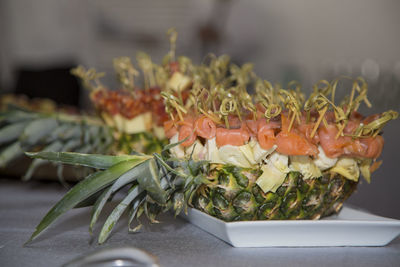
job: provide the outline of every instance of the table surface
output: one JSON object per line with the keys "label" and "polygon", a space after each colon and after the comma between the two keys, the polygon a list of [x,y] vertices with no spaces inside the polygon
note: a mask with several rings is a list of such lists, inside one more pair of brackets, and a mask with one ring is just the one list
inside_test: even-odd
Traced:
{"label": "table surface", "polygon": [[[158,217],[162,223],[153,225],[145,224],[141,232],[133,234],[127,234],[127,221],[122,219],[105,245],[96,245],[95,234],[92,238],[87,230],[90,218],[90,209],[86,208],[72,210],[63,216],[50,228],[29,245],[23,247],[23,243],[27,240],[40,220],[45,214],[62,196],[67,191],[56,183],[45,183],[35,182],[23,183],[19,181],[0,179],[0,266],[59,266],[81,255],[101,248],[125,245],[133,246],[145,250],[158,257],[162,266],[313,266],[400,266],[400,236],[385,247],[330,247],[308,248],[235,248],[180,218],[174,218],[170,213]],[[103,216],[100,221],[105,221]],[[111,211],[106,209],[104,213]]]}

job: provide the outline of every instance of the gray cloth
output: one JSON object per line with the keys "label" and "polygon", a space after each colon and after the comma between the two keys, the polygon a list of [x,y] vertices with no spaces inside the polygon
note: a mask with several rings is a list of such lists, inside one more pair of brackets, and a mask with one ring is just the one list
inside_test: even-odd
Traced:
{"label": "gray cloth", "polygon": [[[180,218],[174,218],[170,213],[160,216],[160,224],[150,225],[146,224],[139,234],[127,234],[127,219],[122,219],[105,245],[100,246],[96,244],[96,233],[91,237],[88,231],[88,226],[90,218],[90,209],[84,208],[73,210],[60,218],[55,224],[32,243],[23,248],[22,244],[27,240],[40,220],[46,213],[62,196],[67,191],[55,183],[41,183],[37,182],[23,183],[18,181],[0,180],[0,266],[60,266],[76,257],[100,248],[119,245],[128,245],[143,249],[158,257],[162,266],[292,266],[399,266],[400,260],[400,237],[385,247],[348,247],[316,248],[234,248],[222,241],[194,226]],[[111,209],[106,209],[104,213],[109,213]],[[104,216],[100,219],[104,223]],[[97,232],[101,225],[96,228]]]}

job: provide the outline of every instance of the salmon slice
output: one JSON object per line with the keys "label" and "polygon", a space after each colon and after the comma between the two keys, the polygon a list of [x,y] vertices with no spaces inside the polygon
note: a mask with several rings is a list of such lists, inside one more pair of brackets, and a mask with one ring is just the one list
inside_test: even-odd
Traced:
{"label": "salmon slice", "polygon": [[194,118],[190,116],[187,116],[182,119],[184,120],[180,120],[175,123],[179,126],[183,126],[185,125],[190,127],[194,127],[195,118],[194,120]]}
{"label": "salmon slice", "polygon": [[275,142],[277,146],[276,151],[282,154],[289,155],[310,155],[314,156],[318,154],[317,146],[311,143],[300,133],[295,132],[295,130],[290,131],[292,132],[283,131],[278,134]]}
{"label": "salmon slice", "polygon": [[246,126],[248,131],[251,136],[255,137],[257,136],[258,128],[258,122],[254,120],[250,119],[248,120],[246,120],[245,123]]}
{"label": "salmon slice", "polygon": [[235,129],[217,128],[216,131],[216,142],[218,147],[220,147],[226,145],[241,146],[243,145],[249,140],[250,136],[249,132],[244,128],[246,127],[241,127],[243,128]]}
{"label": "salmon slice", "polygon": [[346,134],[354,134],[356,129],[359,127],[360,123],[360,121],[356,120],[349,120],[346,126],[343,131]]}
{"label": "salmon slice", "polygon": [[216,126],[214,122],[209,118],[205,116],[200,116],[195,122],[195,130],[197,135],[204,138],[208,139],[212,139],[216,134]]}
{"label": "salmon slice", "polygon": [[276,142],[277,147],[276,151],[282,154],[289,155],[318,155],[318,150],[317,146],[308,141],[304,135],[297,130],[292,127],[290,133],[288,130],[290,123],[285,114],[282,113],[281,116],[282,127],[282,131],[276,136]]}
{"label": "salmon slice", "polygon": [[361,156],[368,158],[372,158],[376,159],[377,158],[381,155],[383,148],[384,143],[384,139],[382,136],[378,135],[375,137],[371,137],[363,139],[361,139],[361,142],[364,143],[367,147],[367,152],[363,155]]}
{"label": "salmon slice", "polygon": [[276,140],[275,133],[275,129],[279,129],[281,125],[277,122],[267,122],[266,119],[259,119],[257,122],[257,130],[258,128],[257,137],[258,141],[261,147],[266,150],[270,149],[274,144],[275,146],[275,138]]}
{"label": "salmon slice", "polygon": [[311,135],[313,130],[315,126],[315,123],[304,123],[297,126],[297,130],[303,134],[305,136],[307,140],[313,144],[318,145],[320,141],[318,133],[314,134],[314,135],[312,138]]}
{"label": "salmon slice", "polygon": [[178,131],[178,129],[176,125],[173,120],[168,120],[163,123],[165,135],[168,139],[172,138]]}
{"label": "salmon slice", "polygon": [[195,141],[197,137],[195,133],[194,128],[187,125],[184,125],[179,128],[179,133],[178,140],[181,141],[186,138],[189,138],[182,143],[180,144],[184,147],[186,147],[192,145]]}
{"label": "salmon slice", "polygon": [[348,140],[346,140],[347,138],[342,137],[342,136],[336,139],[336,135],[338,134],[338,130],[336,126],[331,124],[327,126],[328,127],[322,126],[318,131],[319,138],[320,140],[320,144],[326,155],[331,158],[335,158],[338,157],[344,153],[344,147],[349,144]]}
{"label": "salmon slice", "polygon": [[261,147],[262,148],[266,150],[267,150],[273,147],[274,144],[275,146],[275,139],[276,141],[274,130],[268,127],[268,125],[263,125],[258,132],[257,137],[258,142]]}

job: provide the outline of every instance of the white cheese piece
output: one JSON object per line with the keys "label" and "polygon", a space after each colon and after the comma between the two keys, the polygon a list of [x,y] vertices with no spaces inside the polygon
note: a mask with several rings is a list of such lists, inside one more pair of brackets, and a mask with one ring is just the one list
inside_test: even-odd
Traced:
{"label": "white cheese piece", "polygon": [[300,172],[303,176],[303,179],[308,179],[317,178],[322,176],[321,170],[320,170],[309,156],[290,156],[290,160],[291,164],[290,165],[290,169]]}
{"label": "white cheese piece", "polygon": [[323,150],[321,146],[318,146],[319,153],[318,154],[316,159],[314,159],[314,164],[322,171],[330,168],[334,166],[338,160],[337,158],[331,158],[327,157]]}
{"label": "white cheese piece", "polygon": [[[177,158],[184,158],[185,156],[185,152],[182,146],[180,145],[178,145],[171,148],[170,147],[170,152],[172,155],[173,156]],[[177,132],[170,140],[170,144],[173,144],[179,142],[179,135]]]}

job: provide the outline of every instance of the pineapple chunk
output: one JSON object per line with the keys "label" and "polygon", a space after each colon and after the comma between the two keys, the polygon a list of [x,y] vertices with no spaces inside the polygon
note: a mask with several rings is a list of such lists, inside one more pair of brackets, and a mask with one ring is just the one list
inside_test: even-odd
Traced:
{"label": "pineapple chunk", "polygon": [[113,127],[115,127],[115,124],[111,116],[108,114],[104,112],[102,112],[101,115],[104,120],[108,126]]}
{"label": "pineapple chunk", "polygon": [[199,140],[196,140],[193,144],[185,149],[185,153],[187,158],[189,158],[192,154],[192,158],[195,160],[204,160],[206,155],[205,147],[203,146]]}
{"label": "pineapple chunk", "polygon": [[186,76],[179,72],[174,72],[174,73],[167,83],[167,88],[171,89],[177,92],[180,92],[186,89],[190,86],[192,81],[190,77]]}
{"label": "pineapple chunk", "polygon": [[372,160],[370,159],[363,159],[365,160],[361,160],[359,164],[359,168],[362,175],[367,182],[370,183],[371,179],[370,164],[371,166]]}
{"label": "pineapple chunk", "polygon": [[272,165],[264,165],[260,168],[263,172],[261,176],[257,179],[256,184],[262,189],[264,193],[271,192],[275,193],[278,188],[282,185],[287,174],[282,172],[281,172]]}
{"label": "pineapple chunk", "polygon": [[261,176],[257,179],[256,184],[262,189],[264,193],[271,192],[275,193],[277,189],[281,186],[290,170],[288,167],[288,157],[275,152],[267,159],[267,163],[260,168],[263,172]]}
{"label": "pineapple chunk", "polygon": [[325,170],[330,168],[334,166],[336,163],[338,159],[336,158],[331,158],[327,157],[323,150],[321,146],[318,146],[318,148],[319,152],[317,157],[314,161],[314,164],[321,170]]}
{"label": "pineapple chunk", "polygon": [[140,133],[141,132],[145,132],[150,130],[152,126],[152,117],[151,112],[147,112],[142,114],[141,114],[131,119],[127,119],[119,114],[114,115],[112,118],[112,123],[109,123],[110,118],[107,116],[103,116],[103,117],[107,123],[108,124],[114,126],[119,130],[117,131],[124,132],[130,134]]}
{"label": "pineapple chunk", "polygon": [[288,167],[288,156],[281,154],[277,152],[275,152],[271,154],[271,155],[267,160],[267,165],[270,164],[271,164],[281,172],[286,173],[287,173],[291,170]]}
{"label": "pineapple chunk", "polygon": [[322,176],[321,170],[320,170],[309,156],[290,156],[290,160],[291,162],[290,167],[292,170],[300,172],[303,176],[303,179],[310,179],[317,178]]}
{"label": "pineapple chunk", "polygon": [[257,164],[257,163],[254,157],[253,150],[251,146],[252,145],[247,144],[246,145],[240,146],[239,147],[240,150],[247,160],[252,166]]}
{"label": "pineapple chunk", "polygon": [[357,182],[359,178],[360,172],[359,168],[356,161],[354,159],[350,158],[340,158],[337,162],[336,164],[330,171],[341,175],[350,180]]}
{"label": "pineapple chunk", "polygon": [[[218,153],[220,159],[226,164],[231,164],[239,167],[248,168],[252,167],[252,165],[246,157],[242,150],[246,151],[246,149],[250,149],[251,152],[251,150],[250,146],[246,147],[241,149],[242,146],[238,146],[227,145],[220,147]],[[253,154],[248,151],[247,150],[246,154]]]}
{"label": "pineapple chunk", "polygon": [[253,156],[256,163],[259,163],[272,153],[273,153],[277,146],[275,144],[271,149],[267,150],[266,150],[262,148],[261,147],[257,141],[253,140],[251,140],[250,143],[249,143],[252,148],[253,152]]}
{"label": "pineapple chunk", "polygon": [[[182,146],[180,145],[178,145],[171,148],[170,147],[170,152],[174,157],[179,158],[184,158],[185,154],[185,152]],[[179,142],[179,135],[177,132],[170,140],[170,144],[173,144]]]}
{"label": "pineapple chunk", "polygon": [[150,131],[152,126],[152,116],[151,112],[147,112],[142,114],[141,114],[129,120],[125,119],[124,120],[124,125],[123,123],[124,130],[126,133],[131,134],[143,132]]}
{"label": "pineapple chunk", "polygon": [[218,151],[218,148],[216,144],[216,139],[214,136],[214,138],[207,140],[205,147],[207,152],[206,153],[206,159],[210,161],[212,163],[223,163],[221,164],[225,163],[220,159]]}
{"label": "pineapple chunk", "polygon": [[162,127],[157,126],[153,126],[153,132],[156,137],[160,140],[162,140],[166,138],[164,128]]}

